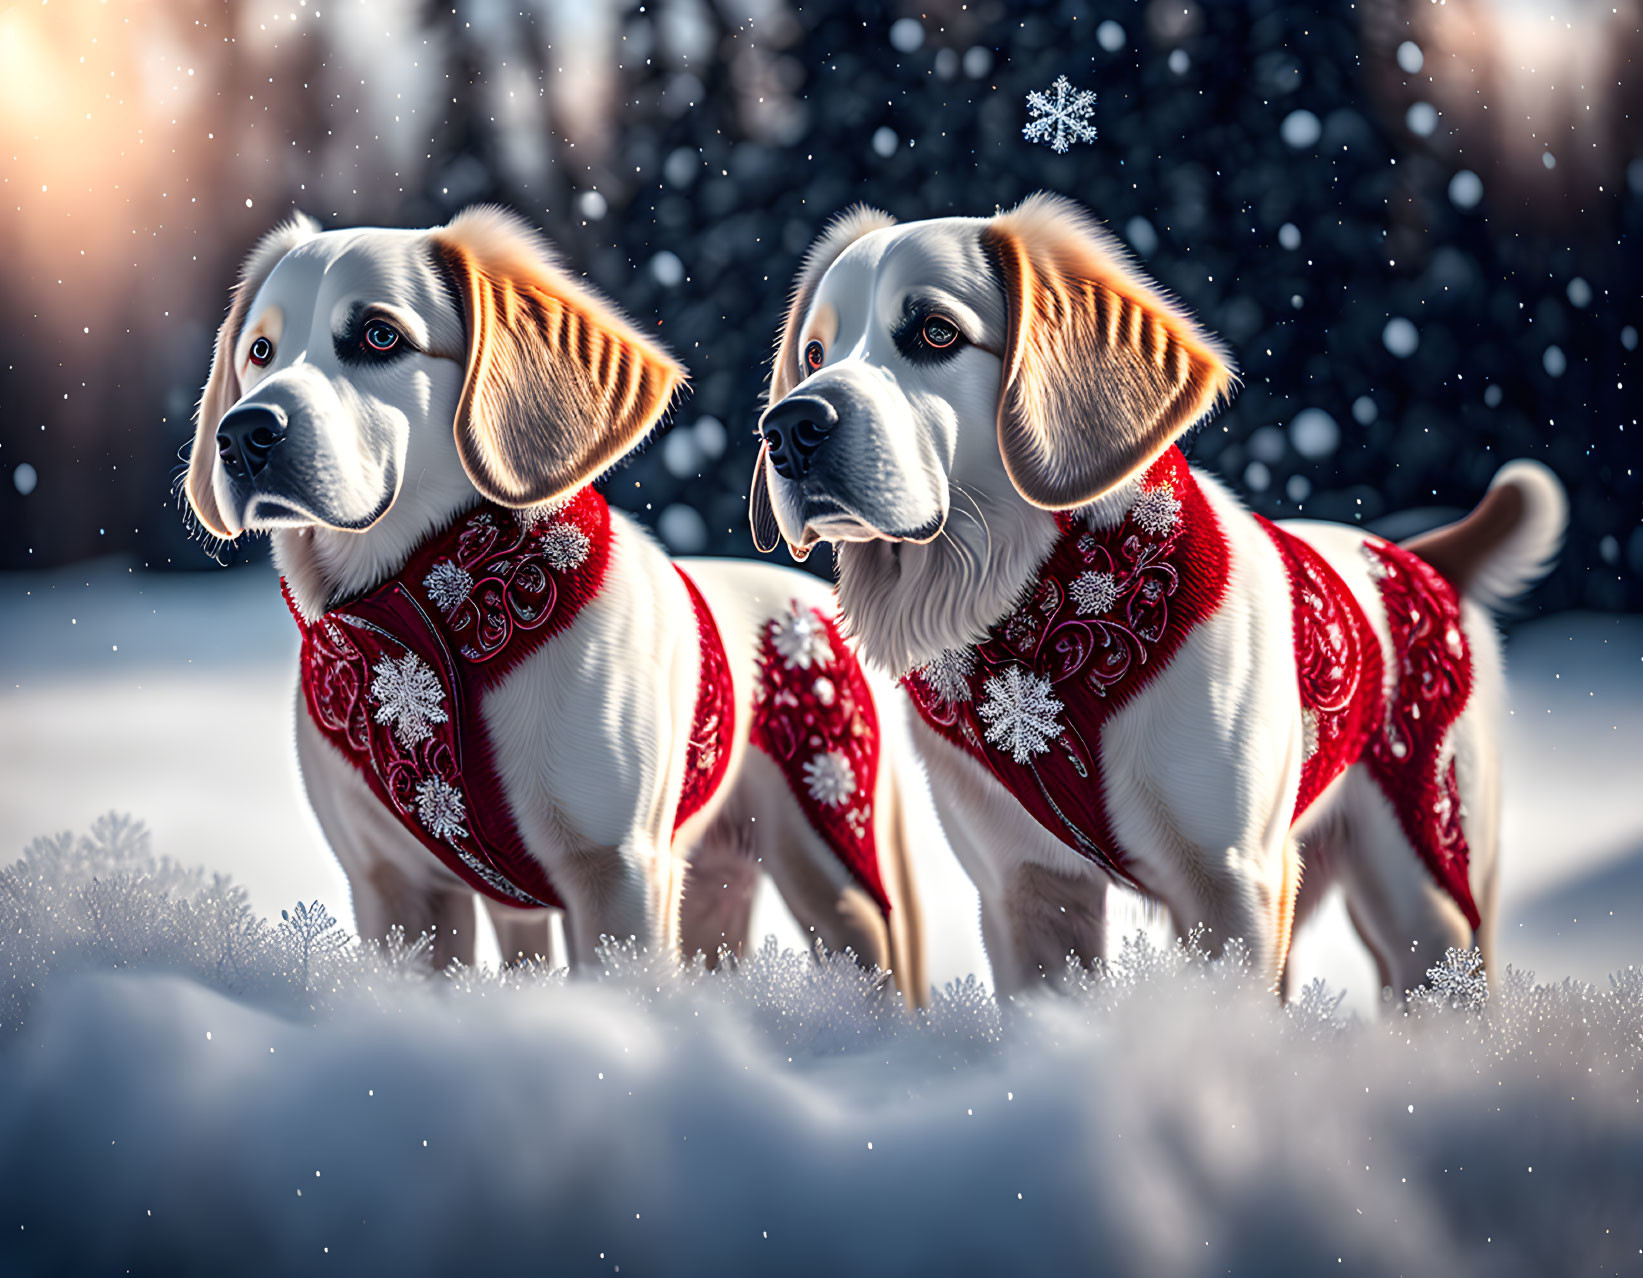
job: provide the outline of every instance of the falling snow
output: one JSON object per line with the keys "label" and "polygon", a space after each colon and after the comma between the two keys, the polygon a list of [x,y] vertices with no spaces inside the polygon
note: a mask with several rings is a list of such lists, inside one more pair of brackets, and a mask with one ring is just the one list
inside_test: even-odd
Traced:
{"label": "falling snow", "polygon": [[1061,75],[1052,84],[1049,92],[1031,91],[1027,96],[1028,112],[1034,117],[1023,129],[1023,136],[1030,142],[1047,144],[1056,153],[1066,153],[1073,142],[1093,143],[1098,135],[1095,127],[1088,122],[1098,100],[1095,91],[1074,90],[1066,75]]}

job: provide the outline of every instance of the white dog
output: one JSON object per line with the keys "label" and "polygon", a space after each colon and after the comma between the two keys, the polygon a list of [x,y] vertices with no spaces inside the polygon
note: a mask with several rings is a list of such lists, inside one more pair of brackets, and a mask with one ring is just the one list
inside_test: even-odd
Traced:
{"label": "white dog", "polygon": [[799,919],[820,941],[890,970],[910,999],[922,993],[921,939],[900,803],[892,718],[904,712],[893,686],[871,686],[828,615],[826,588],[800,573],[734,561],[672,563],[644,532],[588,486],[656,426],[684,378],[675,360],[564,271],[524,224],[495,209],[475,209],[430,232],[373,229],[326,232],[301,216],[270,233],[249,256],[221,331],[199,412],[186,493],[201,523],[220,538],[267,529],[304,642],[296,737],[308,797],[350,881],[361,934],[437,929],[436,958],[472,958],[472,891],[489,897],[505,956],[543,952],[547,906],[564,905],[572,964],[589,964],[602,935],[711,953],[744,942],[758,871],[767,870]]}
{"label": "white dog", "polygon": [[1224,351],[1130,266],[1121,248],[1068,201],[1041,195],[991,219],[948,218],[900,226],[872,209],[846,212],[810,250],[780,338],[751,506],[756,539],[768,547],[780,532],[798,558],[821,538],[836,543],[841,607],[867,658],[902,676],[923,721],[915,729],[950,840],[981,891],[984,935],[1001,992],[1102,952],[1105,888],[1115,878],[1164,903],[1179,928],[1204,923],[1214,943],[1241,936],[1259,969],[1281,980],[1294,921],[1336,880],[1388,987],[1410,990],[1448,945],[1489,944],[1496,882],[1503,671],[1488,608],[1523,590],[1556,554],[1566,517],[1561,488],[1544,467],[1519,461],[1502,470],[1480,508],[1465,520],[1402,549],[1348,526],[1259,521],[1173,445],[1232,388],[1236,376]]}

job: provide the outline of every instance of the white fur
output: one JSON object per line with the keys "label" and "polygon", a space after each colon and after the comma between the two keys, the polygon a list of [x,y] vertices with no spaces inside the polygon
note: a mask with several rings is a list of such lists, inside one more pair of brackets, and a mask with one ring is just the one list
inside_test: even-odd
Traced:
{"label": "white fur", "polygon": [[[490,691],[482,706],[506,797],[524,839],[565,901],[571,963],[586,968],[603,936],[634,937],[655,947],[741,948],[758,871],[771,870],[797,917],[824,943],[890,969],[911,999],[923,994],[917,904],[905,865],[895,752],[905,735],[887,731],[876,806],[877,836],[894,917],[887,921],[805,821],[786,784],[746,743],[758,648],[766,625],[796,598],[826,606],[826,586],[800,574],[764,565],[697,561],[688,569],[714,611],[733,672],[737,740],[718,794],[674,836],[701,658],[695,611],[669,558],[636,523],[613,510],[611,557],[604,586],[567,627]],[[423,233],[369,230],[323,233],[304,226],[305,236],[282,258],[252,262],[245,287],[254,293],[227,357],[240,360],[241,404],[277,403],[291,419],[290,432],[251,492],[230,483],[218,462],[212,492],[230,529],[266,529],[300,612],[310,618],[392,576],[424,538],[480,499],[457,454],[452,425],[464,372],[464,326]],[[361,933],[442,927],[436,955],[471,960],[470,891],[389,815],[352,765],[313,726],[298,694],[297,748],[309,799],[351,883]],[[346,316],[361,304],[387,307],[417,349],[381,367],[340,361],[333,346]],[[546,930],[520,931],[521,912],[494,907],[505,954],[546,952]],[[256,333],[272,334],[277,356],[265,369],[250,366],[245,356]],[[687,861],[709,859],[712,873],[692,878],[687,896]],[[881,694],[880,719],[902,715],[899,698]],[[706,895],[713,889],[733,878],[735,900]]]}
{"label": "white fur", "polygon": [[[822,370],[778,370],[796,394],[828,397],[840,419],[801,481],[764,470],[773,508],[790,545],[835,540],[842,607],[865,652],[898,674],[986,634],[1029,589],[1055,540],[1053,516],[1029,503],[1009,482],[996,440],[1005,320],[1001,287],[979,249],[980,220],[956,218],[867,231],[851,243],[831,243],[832,262],[807,288],[808,308],[789,317],[797,337],[782,346],[796,360],[812,336],[828,346]],[[1281,918],[1294,887],[1296,840],[1303,840],[1308,884],[1298,909],[1308,909],[1331,879],[1343,883],[1353,919],[1392,989],[1410,990],[1447,945],[1473,942],[1461,912],[1421,864],[1362,764],[1348,769],[1291,830],[1303,750],[1287,573],[1269,537],[1219,482],[1194,471],[1229,540],[1225,601],[1188,636],[1166,668],[1106,724],[1099,747],[1109,814],[1129,869],[1183,929],[1206,923],[1212,945],[1242,937],[1256,965],[1280,980],[1285,957]],[[1068,954],[1100,956],[1105,875],[1042,828],[989,771],[921,723],[914,729],[949,840],[981,892],[984,937],[1002,994],[1058,970]],[[1486,608],[1469,598],[1463,612],[1475,668],[1471,701],[1451,733],[1486,955],[1491,934],[1498,834],[1498,731],[1503,683],[1498,646]],[[1524,487],[1529,516],[1483,567],[1474,599],[1492,602],[1516,592],[1554,554],[1563,521],[1561,491],[1545,469],[1516,464],[1498,478]],[[939,366],[911,362],[888,334],[907,298],[933,299],[963,330],[963,348]],[[1329,524],[1293,526],[1342,574],[1387,645],[1384,610],[1362,554],[1363,533]],[[1128,503],[1125,484],[1083,512],[1093,524],[1110,524]],[[942,521],[935,537],[906,537],[934,515]]]}

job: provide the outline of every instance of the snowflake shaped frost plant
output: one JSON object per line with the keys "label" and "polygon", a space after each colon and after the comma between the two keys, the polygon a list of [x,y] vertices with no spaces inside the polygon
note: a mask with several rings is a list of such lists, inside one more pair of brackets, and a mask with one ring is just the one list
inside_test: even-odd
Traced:
{"label": "snowflake shaped frost plant", "polygon": [[1061,154],[1068,151],[1072,142],[1093,143],[1098,135],[1095,127],[1088,122],[1098,99],[1094,91],[1074,90],[1067,77],[1061,74],[1053,83],[1049,91],[1030,91],[1026,100],[1029,113],[1034,117],[1023,129],[1023,136],[1031,142],[1048,144],[1054,152]]}
{"label": "snowflake shaped frost plant", "polygon": [[445,722],[448,716],[443,706],[444,692],[433,669],[413,653],[407,652],[403,657],[386,659],[376,667],[369,694],[378,704],[375,714],[376,723],[392,724],[396,736],[405,747],[409,748],[433,735],[431,725]]}
{"label": "snowflake shaped frost plant", "polygon": [[796,604],[791,610],[770,623],[772,643],[788,668],[810,669],[812,665],[821,666],[831,661],[833,656],[823,620],[814,610]]}
{"label": "snowflake shaped frost plant", "polygon": [[817,754],[803,766],[808,791],[815,801],[829,807],[838,807],[850,799],[856,791],[856,781],[847,758],[842,752],[836,750]]}
{"label": "snowflake shaped frost plant", "polygon": [[1052,741],[1062,734],[1059,717],[1064,705],[1052,695],[1050,682],[1019,666],[1008,666],[1001,673],[987,679],[983,686],[984,699],[978,708],[978,714],[987,725],[985,734],[988,741],[1009,752],[1016,763],[1025,764],[1036,754],[1046,753]]}

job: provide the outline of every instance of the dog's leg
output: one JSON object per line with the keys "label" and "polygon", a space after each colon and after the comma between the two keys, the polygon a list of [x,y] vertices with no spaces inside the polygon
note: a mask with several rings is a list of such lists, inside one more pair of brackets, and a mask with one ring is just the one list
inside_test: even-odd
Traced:
{"label": "dog's leg", "polygon": [[912,766],[905,756],[894,760],[887,749],[881,756],[876,802],[877,838],[881,869],[893,908],[889,919],[892,969],[910,1007],[926,1006],[929,995],[923,936],[922,904],[913,867],[912,838],[902,772]]}
{"label": "dog's leg", "polygon": [[1001,903],[983,906],[983,932],[999,995],[1007,995],[1045,980],[1059,980],[1070,958],[1085,967],[1104,954],[1107,878],[1093,867],[1069,874],[1027,861],[1010,874]]}
{"label": "dog's leg", "polygon": [[1473,931],[1456,903],[1427,870],[1405,836],[1393,810],[1362,766],[1353,768],[1346,778],[1348,811],[1346,847],[1340,859],[1339,872],[1353,923],[1376,961],[1383,984],[1400,997],[1424,983],[1427,969],[1440,962],[1447,948],[1474,945]]}
{"label": "dog's leg", "polygon": [[683,952],[687,958],[702,953],[710,966],[715,966],[721,949],[741,956],[749,936],[754,898],[760,875],[751,833],[754,826],[745,817],[723,812],[690,852],[681,908],[681,933]]}
{"label": "dog's leg", "polygon": [[548,911],[523,910],[487,900],[485,904],[496,934],[501,960],[506,967],[539,959],[550,967],[554,965],[552,938]]}
{"label": "dog's leg", "polygon": [[379,859],[357,869],[345,862],[351,884],[356,924],[360,936],[374,940],[384,939],[395,926],[402,928],[406,939],[413,942],[424,933],[431,934],[433,965],[442,971],[453,958],[469,966],[474,960],[475,941],[472,893],[465,888],[431,889],[414,882],[390,860]]}
{"label": "dog's leg", "polygon": [[[670,872],[664,861],[667,854],[637,831],[619,847],[580,847],[569,850],[554,862],[553,875],[566,907],[566,929],[571,969],[597,970],[597,952],[606,939],[621,943],[632,941],[652,951],[678,952],[677,895],[666,885]],[[671,907],[672,922],[666,917]]]}

